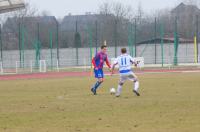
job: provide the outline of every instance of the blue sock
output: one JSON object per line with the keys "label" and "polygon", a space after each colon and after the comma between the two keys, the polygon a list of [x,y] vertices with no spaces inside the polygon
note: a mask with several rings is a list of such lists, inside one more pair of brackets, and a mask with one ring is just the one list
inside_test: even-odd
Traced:
{"label": "blue sock", "polygon": [[93,89],[95,90],[100,86],[101,82],[97,81],[94,86]]}

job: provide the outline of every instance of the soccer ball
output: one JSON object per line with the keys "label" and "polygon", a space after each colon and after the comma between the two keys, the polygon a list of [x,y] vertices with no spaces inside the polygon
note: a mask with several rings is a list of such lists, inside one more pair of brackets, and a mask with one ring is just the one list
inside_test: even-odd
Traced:
{"label": "soccer ball", "polygon": [[110,88],[110,94],[112,95],[116,93],[116,92],[115,88]]}

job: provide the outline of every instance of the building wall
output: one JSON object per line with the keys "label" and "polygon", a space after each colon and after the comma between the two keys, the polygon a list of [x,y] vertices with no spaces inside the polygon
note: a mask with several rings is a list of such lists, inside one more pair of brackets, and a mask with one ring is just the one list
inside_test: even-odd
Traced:
{"label": "building wall", "polygon": [[[88,67],[91,63],[90,52],[90,48],[79,48],[78,51],[78,60],[77,62],[76,49],[74,48],[66,48],[64,49],[59,49],[60,66],[62,67],[71,66],[79,66],[88,65]],[[153,44],[142,44],[137,46],[137,57],[144,57],[144,63],[147,64],[161,64],[162,62],[161,47],[160,43],[156,45],[156,58],[155,55],[155,45]],[[194,63],[194,45],[192,44],[179,44],[178,53],[178,63]],[[19,52],[18,50],[13,50],[11,51],[3,51],[3,67],[6,68],[15,68],[16,66],[16,61],[19,66],[20,57]],[[52,56],[51,54],[51,50],[49,49],[44,49],[40,51],[40,59],[42,60],[46,60],[47,66],[52,66],[50,65],[56,66],[57,64],[57,49],[53,49],[52,52]],[[171,43],[167,44],[164,44],[163,47],[164,50],[163,57],[164,64],[173,64],[174,54],[174,45]],[[22,52],[21,61],[25,60],[23,64],[25,67],[29,67],[32,62],[33,66],[37,64],[36,57],[36,51],[34,50],[25,50],[24,53],[24,58]],[[108,47],[108,56],[110,59],[115,57],[115,47]],[[120,51],[121,47],[117,47],[117,55],[120,55]],[[93,53],[93,57],[96,50],[96,48],[92,48]],[[127,46],[128,52],[129,54],[129,49]],[[199,46],[199,52],[200,50],[200,44]]]}

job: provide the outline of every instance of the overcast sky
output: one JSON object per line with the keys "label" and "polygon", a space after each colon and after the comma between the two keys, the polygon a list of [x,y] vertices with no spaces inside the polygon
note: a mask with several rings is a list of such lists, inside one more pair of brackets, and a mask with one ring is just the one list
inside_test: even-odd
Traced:
{"label": "overcast sky", "polygon": [[30,2],[31,4],[41,12],[45,10],[48,11],[49,11],[50,14],[55,16],[58,17],[62,17],[70,13],[73,15],[84,14],[86,13],[84,12],[97,12],[99,7],[102,3],[107,2],[111,3],[112,1],[117,2],[119,2],[125,5],[131,5],[133,9],[135,9],[136,10],[139,4],[140,3],[142,7],[145,12],[149,12],[154,10],[165,8],[172,8],[176,6],[181,0],[24,0]]}

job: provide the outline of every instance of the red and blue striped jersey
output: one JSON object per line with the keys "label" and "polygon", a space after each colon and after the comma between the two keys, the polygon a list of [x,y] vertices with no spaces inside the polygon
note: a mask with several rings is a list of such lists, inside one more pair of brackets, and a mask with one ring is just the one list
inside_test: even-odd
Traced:
{"label": "red and blue striped jersey", "polygon": [[92,63],[94,67],[94,68],[103,69],[104,62],[106,62],[107,66],[110,68],[111,68],[110,64],[108,60],[107,54],[103,53],[105,52],[100,51],[100,53],[99,51],[93,59],[92,58]]}

